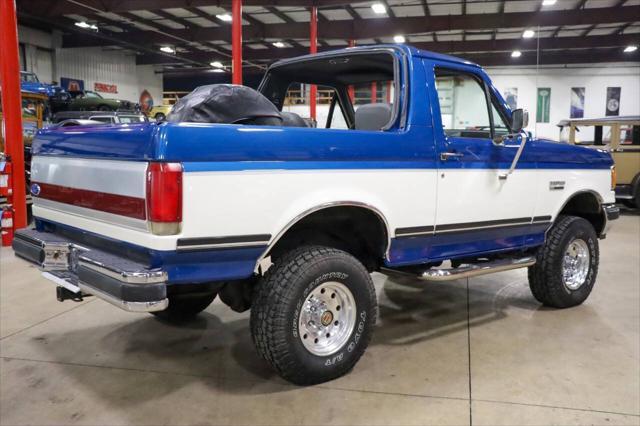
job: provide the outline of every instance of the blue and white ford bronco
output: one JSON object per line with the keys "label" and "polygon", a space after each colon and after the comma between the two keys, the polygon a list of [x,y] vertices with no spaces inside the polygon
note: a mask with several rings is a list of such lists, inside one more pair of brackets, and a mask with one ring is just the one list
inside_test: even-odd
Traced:
{"label": "blue and white ford bronco", "polygon": [[[32,187],[35,228],[18,231],[13,244],[16,255],[39,265],[56,285],[58,300],[96,296],[128,311],[151,312],[167,321],[180,321],[200,313],[217,297],[237,312],[251,309],[250,326],[257,352],[284,378],[296,384],[320,383],[346,374],[357,362],[370,342],[377,315],[376,293],[369,273],[412,274],[416,279],[442,281],[525,267],[533,296],[548,307],[565,308],[581,304],[593,290],[598,268],[598,238],[604,238],[610,221],[620,215],[615,203],[613,159],[605,152],[533,138],[523,131],[528,117],[522,110],[510,110],[481,67],[463,60],[395,44],[348,49],[280,61],[269,68],[258,91],[225,84],[210,105],[207,90],[176,105],[167,123],[51,128],[40,131],[33,145]],[[313,127],[284,106],[288,88],[313,83],[333,92],[326,123]],[[388,101],[354,106],[349,87],[373,83],[391,88]],[[222,99],[228,103],[211,123],[211,106]]]}

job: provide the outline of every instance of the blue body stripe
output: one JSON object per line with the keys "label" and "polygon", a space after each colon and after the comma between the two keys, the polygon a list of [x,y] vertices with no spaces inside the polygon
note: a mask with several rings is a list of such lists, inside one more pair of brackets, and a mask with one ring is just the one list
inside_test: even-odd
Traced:
{"label": "blue body stripe", "polygon": [[544,241],[544,234],[551,224],[524,225],[496,228],[492,228],[461,232],[423,235],[419,236],[396,238],[392,239],[388,260],[385,266],[401,266],[493,253],[541,245]]}
{"label": "blue body stripe", "polygon": [[246,278],[252,275],[256,262],[267,246],[257,246],[246,248],[234,248],[200,251],[167,251],[155,250],[114,239],[69,226],[42,219],[36,219],[36,228],[42,231],[56,232],[58,228],[65,230],[72,239],[83,236],[91,240],[91,247],[124,256],[134,254],[145,257],[149,268],[160,268],[168,273],[168,284],[174,284],[203,283],[217,281],[233,280]]}
{"label": "blue body stripe", "polygon": [[[112,253],[116,247],[118,253],[127,253],[132,251],[147,256],[149,268],[160,268],[168,273],[170,284],[183,284],[245,279],[253,275],[255,264],[267,246],[181,252],[177,251],[159,251],[120,241],[54,222],[36,219],[37,229],[55,232],[57,228],[61,228],[72,234],[90,236],[93,248],[104,250],[108,248]],[[398,238],[392,239],[386,266],[395,267],[491,253],[538,246],[544,242],[544,234],[550,224],[535,224],[461,232]]]}

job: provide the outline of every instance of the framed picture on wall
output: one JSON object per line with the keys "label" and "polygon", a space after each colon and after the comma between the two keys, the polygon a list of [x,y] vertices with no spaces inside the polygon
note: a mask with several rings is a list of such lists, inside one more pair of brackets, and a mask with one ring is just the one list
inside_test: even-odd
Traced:
{"label": "framed picture on wall", "polygon": [[585,93],[585,87],[575,87],[571,89],[570,118],[584,118]]}
{"label": "framed picture on wall", "polygon": [[606,110],[606,116],[618,116],[619,114],[620,105],[621,87],[607,87]]}
{"label": "framed picture on wall", "polygon": [[549,123],[550,119],[550,108],[551,88],[537,88],[537,103],[536,122],[541,123]]}
{"label": "framed picture on wall", "polygon": [[506,102],[509,106],[511,110],[513,110],[517,109],[518,92],[518,88],[507,88],[504,92],[504,98]]}

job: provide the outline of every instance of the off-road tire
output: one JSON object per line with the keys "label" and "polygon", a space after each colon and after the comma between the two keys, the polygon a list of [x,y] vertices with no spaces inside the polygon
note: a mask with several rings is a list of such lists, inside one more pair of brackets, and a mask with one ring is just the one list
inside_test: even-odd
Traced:
{"label": "off-road tire", "polygon": [[183,294],[169,295],[169,304],[166,310],[156,312],[152,312],[155,316],[167,322],[178,323],[187,321],[192,319],[209,306],[213,301],[217,295],[217,293],[212,293],[208,294]]}
{"label": "off-road tire", "polygon": [[[582,218],[574,216],[560,216],[548,232],[545,243],[537,252],[535,265],[528,268],[528,275],[529,283],[532,294],[538,301],[547,306],[557,308],[566,308],[579,305],[585,301],[593,289],[598,271],[599,255],[599,249],[597,235],[591,223]],[[589,270],[583,284],[578,288],[574,290],[569,289],[563,282],[562,264],[565,251],[569,244],[578,238],[586,242],[589,252]]]}
{"label": "off-road tire", "polygon": [[[320,246],[306,246],[291,251],[278,258],[258,284],[254,293],[250,322],[252,336],[257,352],[285,379],[297,385],[309,385],[325,382],[341,376],[351,370],[366,350],[371,338],[377,316],[377,305],[375,289],[371,277],[365,268],[356,258],[341,250]],[[317,356],[305,348],[299,336],[298,323],[300,311],[305,300],[311,291],[326,282],[338,282],[346,286],[352,293],[356,307],[356,318],[353,330],[344,344],[336,351],[327,356]]]}

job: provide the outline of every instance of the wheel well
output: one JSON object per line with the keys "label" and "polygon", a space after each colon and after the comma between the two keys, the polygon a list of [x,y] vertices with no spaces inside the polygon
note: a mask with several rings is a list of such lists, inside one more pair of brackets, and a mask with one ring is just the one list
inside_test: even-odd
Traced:
{"label": "wheel well", "polygon": [[337,206],[322,209],[305,216],[287,230],[268,253],[274,260],[294,248],[304,245],[322,245],[343,250],[353,255],[370,271],[378,269],[383,259],[388,243],[387,228],[385,222],[379,214],[365,207],[351,206]]}
{"label": "wheel well", "polygon": [[563,215],[569,215],[582,217],[591,223],[599,236],[605,228],[605,220],[598,197],[593,192],[583,192],[573,195],[558,214]]}

